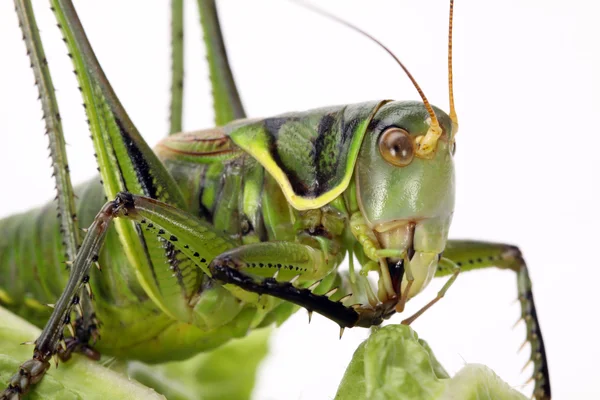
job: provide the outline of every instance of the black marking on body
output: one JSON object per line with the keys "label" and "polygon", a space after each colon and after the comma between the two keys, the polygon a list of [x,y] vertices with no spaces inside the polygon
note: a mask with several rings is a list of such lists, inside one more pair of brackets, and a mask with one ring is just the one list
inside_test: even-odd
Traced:
{"label": "black marking on body", "polygon": [[180,255],[180,251],[176,249],[173,244],[165,240],[164,245],[166,258],[171,270],[176,278],[177,282],[181,288],[184,297],[187,297],[186,288],[182,273],[180,266],[181,260],[177,257]]}
{"label": "black marking on body", "polygon": [[272,141],[269,147],[271,155],[274,161],[282,170],[285,174],[289,181],[295,193],[306,198],[311,190],[298,176],[296,172],[286,167],[282,161],[276,149],[276,144]]}
{"label": "black marking on body", "polygon": [[144,195],[158,200],[157,193],[158,191],[153,178],[150,167],[141,151],[135,142],[130,137],[126,131],[121,121],[115,117],[115,121],[119,129],[122,138],[127,150],[129,158],[136,173],[137,178],[142,188]]}
{"label": "black marking on body", "polygon": [[198,195],[198,199],[199,217],[203,219],[212,224],[213,220],[213,215],[211,211],[206,207],[202,201],[202,199],[204,192],[206,181],[206,174],[209,166],[204,166],[201,173],[199,186],[200,188]]}
{"label": "black marking on body", "polygon": [[[115,116],[114,119],[127,150],[130,159],[133,165],[145,195],[156,199],[157,189],[153,183],[152,178],[149,172],[150,169],[140,150],[129,136],[121,120]],[[138,223],[134,224],[138,238],[143,248],[147,263],[151,271],[155,283],[160,293],[162,291],[158,281],[156,273],[141,226]],[[124,192],[129,193],[127,185],[123,177],[123,172],[115,153],[116,164],[119,171],[119,177]]]}
{"label": "black marking on body", "polygon": [[[165,251],[166,260],[170,270],[173,271],[179,285],[180,285],[183,295],[187,298],[188,294],[186,291],[186,284],[185,279],[190,276],[191,272],[189,270],[192,263],[180,250],[178,250],[172,242],[178,241],[177,237],[171,234],[168,239],[160,235],[165,235],[165,230],[161,228],[155,231]],[[158,286],[158,282],[154,268],[152,268],[153,277]],[[150,223],[147,230],[154,229],[154,225]],[[197,273],[196,275],[196,279],[201,279]],[[186,249],[190,247],[185,244]]]}
{"label": "black marking on body", "polygon": [[350,120],[346,122],[344,118],[342,118],[341,123],[341,143],[345,143],[349,140],[350,140],[353,135],[353,134],[360,123],[361,120],[356,118]]}
{"label": "black marking on body", "polygon": [[299,119],[295,117],[278,117],[274,118],[268,118],[263,121],[264,127],[267,133],[269,152],[274,162],[280,167],[287,177],[295,193],[304,196],[308,195],[311,189],[298,177],[297,172],[287,168],[281,159],[278,150],[276,141],[279,135],[279,131],[285,123],[298,121]]}
{"label": "black marking on body", "polygon": [[[377,132],[377,135],[378,134],[386,129],[390,127],[390,126],[385,124],[382,120],[377,118],[374,118],[369,122],[367,130],[370,132]],[[408,131],[408,130],[400,126],[396,126],[396,127],[404,129]]]}
{"label": "black marking on body", "polygon": [[[151,271],[153,279],[160,293],[161,289],[152,260],[150,256],[148,248],[147,243],[144,237],[141,225],[135,223],[135,227],[139,238],[143,248],[146,259]],[[150,227],[150,224],[147,226]]]}
{"label": "black marking on body", "polygon": [[[315,192],[322,192],[315,195],[317,196],[327,189],[322,187],[322,183],[327,182],[328,178],[336,172],[339,160],[335,153],[339,153],[342,143],[338,142],[332,129],[337,120],[330,114],[326,114],[320,121],[317,130],[317,137],[314,145],[315,149],[313,162],[315,162],[317,167],[316,174],[316,181],[312,190]],[[336,151],[333,151],[331,146],[337,141]],[[327,159],[327,165],[325,162]]]}
{"label": "black marking on body", "polygon": [[317,131],[319,137],[327,134],[331,131],[333,126],[336,121],[336,120],[331,114],[327,114],[322,117],[322,118],[319,123]]}
{"label": "black marking on body", "polygon": [[297,121],[300,120],[296,117],[276,117],[272,118],[268,118],[264,119],[263,123],[266,130],[270,137],[278,137],[279,132],[283,125],[289,122]]}
{"label": "black marking on body", "polygon": [[316,198],[329,191],[338,183],[345,171],[345,165],[340,165],[346,160],[346,153],[357,129],[362,120],[361,118],[353,118],[348,121],[344,120],[345,107],[322,116],[316,127],[311,128],[316,130],[316,134],[312,142],[312,147],[308,150],[310,154],[306,162],[311,163],[315,168],[316,175],[314,180],[307,182],[299,177],[298,172],[286,166],[279,155],[277,141],[280,131],[287,123],[299,121],[303,122],[303,118],[293,117],[281,117],[264,119],[263,124],[268,141],[268,149],[272,159],[285,174],[295,194],[305,198]]}
{"label": "black marking on body", "polygon": [[267,264],[259,262],[260,263],[253,262],[249,262],[246,266],[253,268],[267,268],[288,269],[291,271],[295,270],[298,271],[303,272],[307,272],[307,268],[304,268],[292,265],[288,265],[279,263],[275,264],[276,263],[267,263]]}

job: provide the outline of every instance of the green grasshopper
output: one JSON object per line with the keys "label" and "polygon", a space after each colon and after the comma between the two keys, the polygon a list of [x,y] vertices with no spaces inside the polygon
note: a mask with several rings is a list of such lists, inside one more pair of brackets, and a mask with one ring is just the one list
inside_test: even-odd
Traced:
{"label": "green grasshopper", "polygon": [[[182,2],[173,1],[173,73],[171,134],[152,151],[143,140],[114,93],[93,52],[70,0],[50,1],[75,67],[88,117],[102,184],[96,179],[74,190],[71,185],[63,135],[52,82],[29,0],[15,1],[44,109],[58,192],[58,220],[53,205],[1,220],[0,263],[0,301],[3,306],[45,328],[35,343],[34,354],[11,379],[0,399],[19,399],[41,380],[55,354],[65,361],[75,351],[97,359],[100,353],[149,362],[164,362],[215,348],[256,328],[285,320],[300,306],[329,318],[340,326],[340,336],[345,328],[375,326],[404,309],[406,302],[423,290],[433,277],[448,277],[439,295],[402,323],[409,324],[443,297],[460,272],[496,266],[517,273],[519,295],[534,367],[535,398],[548,400],[551,396],[547,362],[527,268],[518,248],[510,245],[471,241],[454,241],[447,238],[454,207],[454,150],[458,121],[454,108],[449,51],[450,114],[432,107],[410,74],[397,59],[421,95],[422,102],[378,101],[291,113],[265,119],[246,119],[227,60],[214,1],[199,1],[214,93],[217,129],[174,134],[181,130],[182,41],[177,38],[182,25]],[[359,261],[361,269],[338,274],[337,268],[346,255]],[[44,305],[60,296],[49,319]],[[366,275],[373,270],[379,277],[374,290]],[[89,226],[84,237],[79,233],[82,226]]]}

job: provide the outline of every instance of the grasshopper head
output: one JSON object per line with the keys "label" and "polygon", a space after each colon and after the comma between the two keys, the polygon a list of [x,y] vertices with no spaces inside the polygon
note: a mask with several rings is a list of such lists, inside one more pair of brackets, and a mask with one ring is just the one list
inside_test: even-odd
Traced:
{"label": "grasshopper head", "polygon": [[[383,106],[376,114],[364,139],[355,168],[355,175],[358,205],[365,222],[373,232],[382,249],[399,250],[404,251],[404,258],[387,258],[388,265],[395,265],[399,262],[404,262],[404,271],[409,265],[415,279],[408,293],[409,298],[421,291],[429,282],[436,271],[440,253],[444,250],[454,207],[455,187],[453,153],[454,145],[451,119],[442,110],[434,109],[443,131],[432,154],[427,157],[417,156],[417,138],[426,134],[430,125],[430,116],[421,102],[390,102]],[[406,287],[405,275],[402,279],[402,290]]]}

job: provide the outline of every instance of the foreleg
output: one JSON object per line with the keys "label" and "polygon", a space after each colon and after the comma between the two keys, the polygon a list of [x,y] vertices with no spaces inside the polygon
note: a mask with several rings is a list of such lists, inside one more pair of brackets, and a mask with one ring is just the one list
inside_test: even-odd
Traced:
{"label": "foreleg", "polygon": [[[319,284],[321,279],[332,271],[333,265],[327,259],[328,255],[310,246],[296,243],[278,242],[248,245],[225,253],[215,259],[209,266],[213,278],[227,284],[232,284],[252,293],[271,295],[306,308],[310,314],[314,311],[337,323],[341,327],[340,335],[346,327],[379,325],[383,320],[392,314],[395,301],[374,306],[357,304],[347,307],[343,302],[350,294],[339,293],[336,286],[321,294],[313,292]],[[314,280],[318,280],[308,287],[301,286],[303,282]],[[258,277],[270,276],[262,280]]]}

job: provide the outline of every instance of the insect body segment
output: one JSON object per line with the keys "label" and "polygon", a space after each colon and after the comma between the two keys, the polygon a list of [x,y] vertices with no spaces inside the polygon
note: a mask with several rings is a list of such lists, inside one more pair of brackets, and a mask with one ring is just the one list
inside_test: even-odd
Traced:
{"label": "insect body segment", "polygon": [[262,164],[269,173],[274,177],[293,207],[300,210],[318,208],[332,201],[342,193],[349,184],[363,139],[375,113],[386,101],[344,106],[293,114],[242,124],[235,123],[225,129],[234,142]]}

